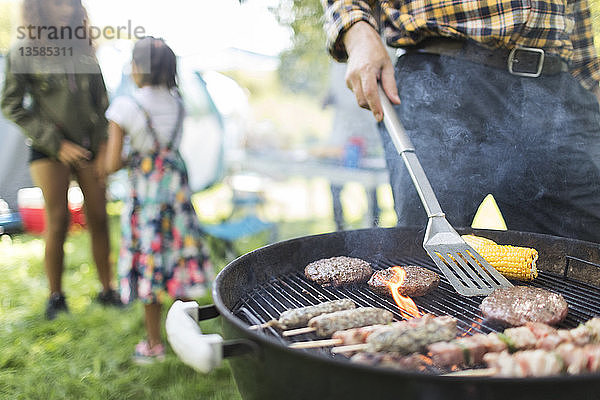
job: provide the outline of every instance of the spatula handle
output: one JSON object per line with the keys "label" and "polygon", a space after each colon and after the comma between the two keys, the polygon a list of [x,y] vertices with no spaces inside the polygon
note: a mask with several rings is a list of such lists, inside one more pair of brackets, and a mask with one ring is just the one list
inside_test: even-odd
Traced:
{"label": "spatula handle", "polygon": [[403,126],[398,118],[394,109],[387,96],[380,85],[378,85],[379,95],[384,114],[384,124],[398,152],[402,157],[417,191],[422,202],[428,217],[445,216],[439,204],[434,192],[424,171],[415,153],[415,148],[406,133]]}
{"label": "spatula handle", "polygon": [[393,107],[387,96],[380,85],[378,85],[378,91],[384,114],[384,123],[397,150],[400,155],[407,151],[414,152],[415,149],[410,139],[407,135],[403,126],[399,120]]}

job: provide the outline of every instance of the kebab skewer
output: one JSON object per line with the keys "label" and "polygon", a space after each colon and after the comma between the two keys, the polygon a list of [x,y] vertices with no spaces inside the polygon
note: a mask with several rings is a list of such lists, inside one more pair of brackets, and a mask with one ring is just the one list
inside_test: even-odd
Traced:
{"label": "kebab skewer", "polygon": [[[452,366],[463,367],[488,363],[489,369],[461,370],[448,375],[475,376],[543,376],[554,373],[560,373],[558,366],[562,367],[569,375],[584,372],[594,372],[600,370],[600,318],[594,318],[571,330],[559,329],[540,323],[531,323],[520,327],[507,329],[502,333],[478,334],[449,341],[440,341],[427,346],[428,357],[418,353],[406,355],[407,349],[404,353],[384,351],[376,352],[361,352],[352,356],[351,361],[371,365],[407,370],[441,369]],[[364,343],[377,330],[404,325],[410,322],[414,324],[417,320],[396,322],[388,325],[367,326],[334,333],[328,345]],[[290,346],[295,347],[308,346],[311,342],[300,342]],[[550,360],[547,367],[543,367],[544,360]],[[426,314],[425,319],[437,318]],[[316,343],[326,341],[312,341]]]}
{"label": "kebab skewer", "polygon": [[322,314],[345,310],[354,309],[356,308],[356,304],[350,299],[341,299],[337,300],[329,301],[314,305],[298,308],[290,309],[282,312],[277,320],[274,319],[265,323],[251,326],[250,329],[258,329],[272,326],[283,330],[306,326],[307,324],[312,318]]}
{"label": "kebab skewer", "polygon": [[[554,376],[559,375],[575,375],[585,373],[595,373],[600,372],[600,344],[592,344],[580,347],[572,343],[563,343],[554,350],[535,349],[518,351],[511,354],[506,350],[499,353],[488,353],[483,356],[486,368],[459,370],[444,374],[448,376],[491,377],[489,376],[518,378]],[[411,371],[439,370],[438,366],[425,356],[418,353],[403,356],[396,353],[359,353],[351,357],[351,362],[402,370]]]}
{"label": "kebab skewer", "polygon": [[[388,326],[389,325],[377,324],[375,325],[371,325],[343,330],[334,332],[331,337],[331,339],[313,340],[302,342],[296,342],[289,345],[290,348],[307,349],[333,346],[350,345],[365,343],[366,339],[369,335],[377,330]],[[404,321],[392,322],[390,325],[392,326],[403,323]]]}
{"label": "kebab skewer", "polygon": [[334,332],[364,326],[380,324],[388,324],[392,322],[393,314],[389,311],[383,309],[370,307],[361,307],[353,309],[324,314],[311,318],[307,327],[283,332],[282,336],[291,336],[299,334],[314,332],[320,337],[330,337]]}
{"label": "kebab skewer", "polygon": [[381,352],[374,353],[360,352],[350,358],[351,362],[365,365],[376,366],[405,371],[432,371],[439,372],[427,357],[419,353],[415,353],[408,355],[401,355],[397,353]]}
{"label": "kebab skewer", "polygon": [[431,358],[434,364],[441,367],[447,367],[455,365],[462,366],[469,366],[481,364],[488,353],[500,353],[506,351],[510,353],[521,351],[538,350],[551,351],[556,349],[563,344],[571,344],[578,348],[600,342],[600,318],[594,318],[572,329],[557,329],[543,323],[529,323],[520,327],[505,329],[503,333],[476,334],[468,337],[459,338],[448,342],[433,343],[427,347],[427,353]]}
{"label": "kebab skewer", "polygon": [[[481,363],[484,354],[494,352],[501,352],[505,350],[512,352],[521,350],[538,349],[552,350],[562,343],[573,343],[578,346],[600,342],[600,318],[595,318],[575,328],[569,330],[563,329],[556,329],[548,325],[540,323],[530,323],[520,327],[506,329],[503,333],[475,334],[471,336],[450,339],[429,344],[427,348],[428,355],[432,357],[434,364],[443,367],[457,365],[472,365]],[[294,343],[289,346],[295,348],[311,348],[344,345],[334,351],[342,352],[351,345],[358,345],[367,343],[367,338],[378,330],[398,327],[398,326],[419,324],[437,317],[428,314],[420,319],[396,322],[388,325],[372,325],[335,332],[330,339]],[[364,350],[363,346],[356,346],[356,350]]]}
{"label": "kebab skewer", "polygon": [[429,314],[420,318],[403,321],[400,323],[377,329],[373,332],[367,335],[365,342],[358,344],[332,348],[332,353],[345,353],[359,351],[364,351],[372,353],[377,352],[393,352],[405,355],[424,350],[427,345],[435,342],[451,340],[457,336],[457,320],[450,316],[443,316],[437,317]]}
{"label": "kebab skewer", "polygon": [[[436,341],[438,337],[443,337],[449,340],[455,337],[457,333],[456,326],[456,320],[451,317],[437,317],[431,314],[427,314],[420,318],[400,321],[385,325],[372,325],[337,331],[332,334],[331,339],[309,341],[292,343],[289,347],[305,349],[312,348],[343,345],[334,349],[333,352],[345,353],[357,351],[364,351],[364,347],[370,336],[376,333],[390,330],[399,332],[400,336],[406,336],[407,342],[415,339],[407,336],[421,336],[420,340],[414,341],[416,347],[419,342],[426,342],[431,343],[432,340]],[[400,342],[400,339],[396,339],[396,346],[407,347],[407,346]],[[432,335],[431,332],[441,328],[442,333],[436,333]],[[410,352],[410,347],[414,345],[409,345],[406,352]],[[384,347],[389,347],[389,345],[381,345]],[[378,341],[384,340],[381,337]],[[410,333],[413,330],[417,331]]]}
{"label": "kebab skewer", "polygon": [[506,351],[499,353],[489,353],[484,356],[484,360],[489,369],[493,371],[493,376],[512,377],[538,377],[565,374],[574,375],[582,373],[600,372],[600,344],[592,344],[580,347],[572,343],[562,343],[554,351],[539,349],[521,351],[511,354]]}
{"label": "kebab skewer", "polygon": [[561,374],[573,375],[583,373],[600,371],[600,318],[594,318],[576,328],[568,330],[554,328],[545,324],[535,323],[520,327],[507,329],[503,333],[477,334],[469,337],[459,338],[449,342],[440,342],[427,346],[428,357],[418,353],[403,355],[396,353],[359,353],[351,357],[351,361],[366,364],[396,369],[420,371],[426,370],[441,372],[448,367],[463,367],[469,365],[487,365],[487,368],[460,370],[445,374],[453,376],[491,376],[516,377],[547,376]]}

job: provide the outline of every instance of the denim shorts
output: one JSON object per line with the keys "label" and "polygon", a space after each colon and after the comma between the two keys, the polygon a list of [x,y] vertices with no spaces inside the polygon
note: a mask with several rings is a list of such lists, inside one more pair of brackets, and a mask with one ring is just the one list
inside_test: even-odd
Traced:
{"label": "denim shorts", "polygon": [[33,148],[30,148],[30,154],[29,161],[30,163],[34,161],[42,159],[51,158],[50,156],[45,153],[40,151]]}
{"label": "denim shorts", "polygon": [[[44,159],[52,158],[52,157],[45,153],[41,151],[37,150],[32,147],[31,146],[30,151],[29,163],[33,162],[37,160]],[[92,151],[92,156],[90,160],[93,160],[95,157],[95,155]]]}

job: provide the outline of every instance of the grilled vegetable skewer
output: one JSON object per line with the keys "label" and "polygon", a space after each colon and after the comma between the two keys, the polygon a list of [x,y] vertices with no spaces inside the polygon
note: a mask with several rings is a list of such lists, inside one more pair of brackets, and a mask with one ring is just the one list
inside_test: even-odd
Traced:
{"label": "grilled vegetable skewer", "polygon": [[328,301],[315,305],[292,309],[287,310],[281,313],[278,320],[272,320],[263,324],[250,326],[250,329],[258,329],[273,326],[283,330],[304,326],[306,326],[310,319],[321,314],[328,313],[356,308],[356,304],[350,299],[342,299],[338,300]]}

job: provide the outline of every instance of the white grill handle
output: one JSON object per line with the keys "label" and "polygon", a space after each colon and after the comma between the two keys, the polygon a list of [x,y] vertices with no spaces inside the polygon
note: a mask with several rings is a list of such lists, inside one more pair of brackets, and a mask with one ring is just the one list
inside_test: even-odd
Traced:
{"label": "white grill handle", "polygon": [[165,323],[167,336],[169,342],[174,351],[182,362],[196,370],[203,373],[207,373],[220,366],[223,359],[223,339],[221,335],[215,334],[203,334],[198,324],[199,314],[199,305],[195,301],[183,302],[177,299],[171,307],[168,312]]}

